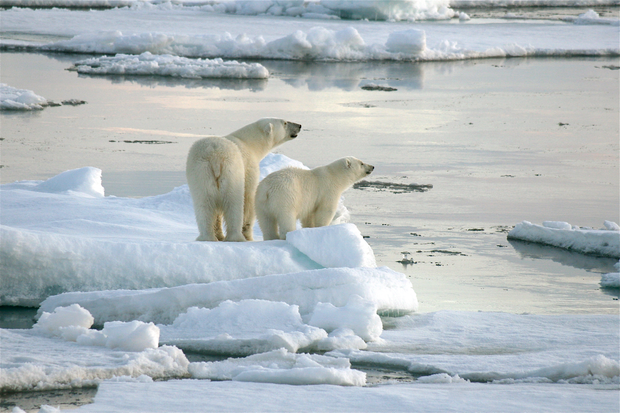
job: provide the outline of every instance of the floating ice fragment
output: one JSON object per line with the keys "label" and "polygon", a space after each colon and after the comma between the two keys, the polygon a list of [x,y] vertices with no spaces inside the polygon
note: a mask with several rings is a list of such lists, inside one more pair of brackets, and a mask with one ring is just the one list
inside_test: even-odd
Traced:
{"label": "floating ice fragment", "polygon": [[20,89],[12,87],[4,83],[0,83],[0,110],[23,110],[27,111],[32,110],[41,110],[43,107],[48,105],[47,99],[35,94],[33,91],[25,89]]}
{"label": "floating ice fragment", "polygon": [[552,221],[546,221],[542,226],[523,221],[515,226],[508,234],[508,239],[514,239],[550,245],[575,251],[587,254],[591,254],[615,258],[620,258],[620,230],[613,229],[617,226],[610,222],[604,225],[610,229],[601,230],[585,229],[572,226],[568,223]]}

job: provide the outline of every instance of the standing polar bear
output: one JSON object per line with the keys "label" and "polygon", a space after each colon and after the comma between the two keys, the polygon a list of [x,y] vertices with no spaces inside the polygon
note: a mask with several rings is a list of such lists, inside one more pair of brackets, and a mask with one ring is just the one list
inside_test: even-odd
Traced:
{"label": "standing polar bear", "polygon": [[335,214],[341,194],[355,182],[370,174],[374,170],[374,166],[366,164],[354,157],[345,157],[327,165],[308,170],[289,167],[270,174],[258,185],[256,197],[256,212],[264,240],[286,239],[286,233],[296,229],[296,223],[299,218],[304,228],[325,226],[330,224]]}
{"label": "standing polar bear", "polygon": [[[198,241],[252,241],[255,212],[254,200],[260,174],[259,163],[271,149],[298,136],[302,125],[275,118],[263,118],[226,136],[211,136],[196,141],[189,150],[186,165],[187,180],[194,207],[199,232]],[[222,217],[226,224],[226,237],[223,232]]]}

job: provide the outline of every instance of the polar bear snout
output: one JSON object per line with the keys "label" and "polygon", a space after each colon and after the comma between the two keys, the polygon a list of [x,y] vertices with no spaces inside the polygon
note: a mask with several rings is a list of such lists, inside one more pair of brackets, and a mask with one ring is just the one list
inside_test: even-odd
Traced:
{"label": "polar bear snout", "polygon": [[365,164],[367,165],[365,165],[366,173],[367,175],[371,174],[374,170],[375,167],[372,165]]}
{"label": "polar bear snout", "polygon": [[290,137],[295,139],[298,135],[301,129],[301,125],[296,123],[291,122],[287,122],[287,131]]}

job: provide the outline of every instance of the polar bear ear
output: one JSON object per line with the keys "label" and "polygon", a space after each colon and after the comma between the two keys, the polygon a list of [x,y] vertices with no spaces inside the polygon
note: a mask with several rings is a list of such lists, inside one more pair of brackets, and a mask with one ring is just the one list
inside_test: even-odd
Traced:
{"label": "polar bear ear", "polygon": [[346,158],[348,159],[345,159],[346,167],[347,168],[351,168],[351,163],[350,159]]}
{"label": "polar bear ear", "polygon": [[273,131],[273,124],[270,122],[264,126],[264,132],[267,136],[271,136]]}

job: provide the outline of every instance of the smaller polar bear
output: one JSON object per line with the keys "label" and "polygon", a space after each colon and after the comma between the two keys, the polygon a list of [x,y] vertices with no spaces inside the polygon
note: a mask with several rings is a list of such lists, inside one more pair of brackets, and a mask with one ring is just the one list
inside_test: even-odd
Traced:
{"label": "smaller polar bear", "polygon": [[[259,179],[260,171],[259,163],[271,149],[297,137],[301,128],[299,124],[275,118],[263,118],[226,136],[211,136],[196,141],[189,150],[186,165],[186,175],[199,231],[198,241],[252,241],[255,216],[254,198]],[[226,236],[223,235],[222,217],[226,224]]]}
{"label": "smaller polar bear", "polygon": [[299,218],[304,228],[325,226],[330,224],[335,214],[341,194],[355,182],[370,174],[374,170],[374,166],[366,164],[354,157],[345,157],[327,165],[308,170],[290,167],[271,173],[258,186],[256,196],[256,212],[264,240],[285,239],[287,233],[296,229],[296,223]]}

